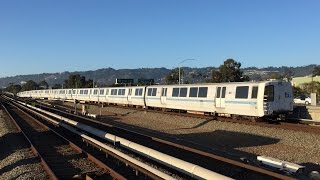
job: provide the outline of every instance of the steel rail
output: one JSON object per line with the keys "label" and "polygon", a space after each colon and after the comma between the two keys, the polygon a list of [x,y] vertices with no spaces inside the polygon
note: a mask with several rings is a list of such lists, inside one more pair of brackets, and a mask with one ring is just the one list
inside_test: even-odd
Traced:
{"label": "steel rail", "polygon": [[[192,148],[175,143],[155,137],[135,132],[131,130],[126,129],[117,127],[113,125],[104,123],[85,117],[68,113],[69,115],[72,115],[76,117],[86,119],[86,120],[111,127],[120,129],[144,136],[152,139],[155,141],[182,149],[197,154],[208,157],[209,158],[220,161],[237,166],[248,170],[256,172],[273,177],[273,178],[289,180],[290,179],[294,179],[294,178],[280,174],[264,169],[237,161],[220,156],[209,153]],[[53,109],[63,113],[67,113],[67,112],[61,110],[55,109]]]}
{"label": "steel rail", "polygon": [[[117,137],[117,141],[122,141],[124,142],[120,144],[130,149],[132,149],[132,147],[135,152],[138,152],[136,148],[141,149],[141,151],[142,155],[146,155],[150,158],[154,159],[155,157],[157,162],[161,162],[172,168],[175,167],[176,170],[181,171],[184,173],[190,174],[193,177],[197,177],[201,179],[201,177],[210,177],[208,176],[225,179],[231,179],[219,174],[201,167],[196,165],[165,154],[151,149],[127,140],[123,138]],[[26,104],[21,102],[18,102],[31,108],[56,118],[67,122],[67,123],[94,134],[94,135],[111,140],[114,140],[113,135],[109,134],[107,135],[102,131],[88,126],[74,121],[63,117],[64,116],[59,116],[53,113],[49,112],[43,110]],[[178,164],[174,163],[175,160]],[[170,162],[167,161],[170,160]],[[190,170],[193,169],[192,171]]]}
{"label": "steel rail", "polygon": [[[85,117],[68,113],[68,114],[76,117],[85,119],[85,120],[89,121],[103,125],[131,132],[145,137],[150,138],[155,141],[182,149],[197,154],[208,157],[209,158],[220,161],[240,167],[248,170],[253,171],[270,176],[274,178],[289,180],[294,179],[294,178],[280,174],[258,167],[247,164],[237,161],[220,156],[216,155],[196,149],[179,144],[175,143],[165,140],[152,136],[147,135],[137,132],[120,127],[117,127],[111,124],[106,124],[108,123],[98,121]],[[62,113],[67,113],[67,112],[57,109],[50,107],[50,108],[58,111]],[[59,106],[62,107],[64,106]]]}
{"label": "steel rail", "polygon": [[19,132],[21,132],[30,145],[31,148],[34,154],[40,158],[41,164],[47,173],[50,178],[50,179],[55,180],[59,179],[57,177],[46,161],[44,159],[42,156],[35,147],[32,142],[26,134],[21,128],[9,112],[5,106],[1,103],[2,108],[4,109],[6,113],[10,118],[11,120],[17,128]]}
{"label": "steel rail", "polygon": [[[104,170],[105,173],[109,174],[115,179],[122,180],[126,179],[126,178],[96,158],[92,155],[81,148],[54,130],[50,128],[34,118],[34,117],[23,111],[19,108],[17,106],[10,104],[13,106],[17,108],[26,115],[31,118],[38,124],[54,133],[55,134],[68,143],[73,150],[79,153],[81,153],[85,155],[85,157],[94,163],[99,167]],[[47,162],[45,168],[50,167]],[[49,173],[53,172],[52,173],[54,174],[52,169],[50,169]],[[43,159],[41,155],[42,160],[45,162],[44,157]],[[20,127],[18,128],[25,134],[21,129]],[[55,177],[51,179],[55,179],[57,178],[55,175]],[[28,141],[30,141],[31,143],[31,141],[28,137]],[[9,113],[7,110],[6,108],[6,112]],[[10,117],[13,118],[11,115],[10,113]],[[16,122],[14,123],[17,125],[18,125]],[[52,175],[50,174],[49,174],[50,176]]]}
{"label": "steel rail", "polygon": [[[56,126],[61,126],[76,134],[77,134],[83,138],[83,141],[85,141],[93,146],[97,147],[98,149],[103,150],[108,154],[109,154],[115,157],[121,161],[125,163],[130,165],[138,170],[154,179],[173,179],[172,177],[161,172],[145,164],[138,161],[133,158],[122,153],[112,148],[107,147],[103,144],[84,134],[79,132],[75,129],[63,122],[58,122],[46,116],[26,107],[15,103],[17,105],[24,109],[29,111],[42,118],[52,123]],[[118,179],[122,179],[124,178],[120,178]]]}

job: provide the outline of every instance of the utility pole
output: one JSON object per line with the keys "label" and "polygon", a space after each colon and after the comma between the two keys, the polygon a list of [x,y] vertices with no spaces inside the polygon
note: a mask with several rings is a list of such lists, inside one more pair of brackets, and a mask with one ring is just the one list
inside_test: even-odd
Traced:
{"label": "utility pole", "polygon": [[[180,62],[179,63],[179,84],[181,84],[181,75],[180,70],[181,68],[180,64],[181,64],[187,61],[194,61],[197,59],[192,59],[194,58],[190,59],[185,59]],[[183,83],[183,82],[182,81],[182,83]]]}

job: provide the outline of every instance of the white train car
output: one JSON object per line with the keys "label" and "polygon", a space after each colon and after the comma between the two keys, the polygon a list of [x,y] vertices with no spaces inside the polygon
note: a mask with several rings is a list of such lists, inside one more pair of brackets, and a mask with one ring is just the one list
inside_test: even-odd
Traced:
{"label": "white train car", "polygon": [[81,89],[77,89],[77,96],[76,100],[89,102],[90,100],[90,95],[92,90],[90,89],[92,88],[79,88]]}
{"label": "white train car", "polygon": [[[208,112],[215,112],[215,96],[214,98],[215,85],[209,84],[199,84],[197,85],[175,85],[153,86],[148,86],[146,95],[145,99],[147,107],[157,107],[167,109],[176,109],[193,111]],[[213,93],[207,93],[211,91]]]}
{"label": "white train car", "polygon": [[148,86],[145,101],[147,107],[153,107],[169,109],[176,109],[190,111],[196,111],[215,114],[248,116],[253,117],[260,117],[280,114],[293,110],[292,95],[292,88],[290,83],[281,81],[268,81],[266,82],[250,82],[207,84],[176,85],[154,86]]}
{"label": "white train car", "polygon": [[109,103],[156,108],[173,109],[189,111],[194,111],[212,114],[225,115],[234,115],[254,117],[273,116],[284,114],[293,110],[292,86],[289,82],[279,81],[264,81],[260,82],[245,82],[223,83],[197,84],[171,85],[138,86],[126,87],[92,88],[48,90],[28,91],[19,93],[18,96],[22,97],[45,98],[68,100],[71,99],[79,101]]}
{"label": "white train car", "polygon": [[98,94],[99,92],[99,101],[97,102],[108,103],[108,97],[107,97],[109,94],[109,88],[100,88]]}
{"label": "white train car", "polygon": [[127,87],[111,87],[113,88],[109,88],[108,87],[109,91],[108,95],[106,95],[107,101],[108,103],[117,104],[128,105],[128,96],[129,88]]}
{"label": "white train car", "polygon": [[51,89],[49,89],[49,91],[47,95],[48,95],[48,99],[53,99],[54,98],[53,95],[53,90]]}
{"label": "white train car", "polygon": [[93,88],[90,95],[90,101],[96,102],[100,102],[100,97],[99,88]]}
{"label": "white train car", "polygon": [[146,87],[144,86],[136,86],[134,87],[129,87],[128,90],[128,98],[127,96],[128,101],[128,105],[134,106],[138,106],[145,107],[145,91]]}
{"label": "white train car", "polygon": [[67,99],[66,93],[67,91],[67,89],[59,89],[57,93],[57,99],[63,100],[63,101]]}
{"label": "white train car", "polygon": [[66,95],[66,100],[73,100],[73,89],[66,89],[66,93],[65,91]]}

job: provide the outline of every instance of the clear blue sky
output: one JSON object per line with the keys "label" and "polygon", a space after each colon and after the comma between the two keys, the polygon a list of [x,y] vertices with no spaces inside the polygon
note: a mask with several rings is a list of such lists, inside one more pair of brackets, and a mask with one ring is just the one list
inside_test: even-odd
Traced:
{"label": "clear blue sky", "polygon": [[195,58],[197,61],[187,61],[181,65],[186,66],[197,67],[218,66],[227,58],[233,58],[242,63],[243,67],[254,66],[260,67],[271,66],[296,66],[320,63],[320,0],[267,0],[263,1],[253,0],[156,0],[85,0],[1,0],[0,5],[0,77],[33,73],[89,70],[110,67],[117,69],[128,68],[162,67],[171,68],[177,67],[179,62],[187,58]]}

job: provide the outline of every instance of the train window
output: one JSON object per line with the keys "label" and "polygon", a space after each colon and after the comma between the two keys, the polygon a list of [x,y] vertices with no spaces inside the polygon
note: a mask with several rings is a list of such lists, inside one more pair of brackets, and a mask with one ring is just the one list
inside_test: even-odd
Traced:
{"label": "train window", "polygon": [[237,87],[236,88],[236,93],[235,98],[242,99],[246,99],[248,98],[248,94],[249,86],[239,86]]}
{"label": "train window", "polygon": [[251,98],[253,99],[257,99],[258,89],[257,85],[256,87],[255,85],[253,88],[252,86],[252,93]]}
{"label": "train window", "polygon": [[111,95],[114,95],[115,93],[114,94],[115,90],[116,89],[111,89]]}
{"label": "train window", "polygon": [[83,94],[83,90],[80,90],[80,94]]}
{"label": "train window", "polygon": [[226,91],[226,87],[223,87],[222,90],[221,98],[225,98]]}
{"label": "train window", "polygon": [[208,87],[199,87],[198,97],[207,97],[207,95]]}
{"label": "train window", "polygon": [[148,90],[148,94],[146,95],[151,96],[152,94],[152,88],[149,88]]}
{"label": "train window", "polygon": [[186,97],[187,95],[187,88],[180,88],[180,93],[179,97]]}
{"label": "train window", "polygon": [[275,101],[274,100],[274,86],[272,85],[267,85],[269,86],[265,86],[264,99],[264,101],[269,102]]}
{"label": "train window", "polygon": [[162,96],[167,96],[167,88],[162,88]]}
{"label": "train window", "polygon": [[104,93],[104,89],[101,89],[100,91],[100,95],[103,95]]}
{"label": "train window", "polygon": [[125,89],[119,89],[120,93],[120,95],[125,95]]}
{"label": "train window", "polygon": [[192,87],[190,88],[189,97],[197,97],[198,93],[198,88],[196,87]]}
{"label": "train window", "polygon": [[73,90],[73,94],[76,94],[76,90]]}
{"label": "train window", "polygon": [[156,96],[157,88],[153,88],[152,92],[152,96]]}
{"label": "train window", "polygon": [[139,89],[135,89],[135,96],[142,96],[142,93],[143,89],[141,88],[137,88]]}
{"label": "train window", "polygon": [[[109,89],[106,90],[106,95],[109,95]],[[104,90],[103,89],[103,91],[104,91]]]}
{"label": "train window", "polygon": [[217,90],[217,98],[220,98],[221,91],[221,87],[218,87]]}
{"label": "train window", "polygon": [[96,88],[93,93],[95,95],[99,94],[98,93],[98,90]]}
{"label": "train window", "polygon": [[84,94],[88,94],[88,90],[84,90]]}
{"label": "train window", "polygon": [[118,95],[117,94],[118,89],[114,89],[114,95]]}
{"label": "train window", "polygon": [[179,88],[173,88],[172,95],[172,97],[178,97],[179,95]]}

